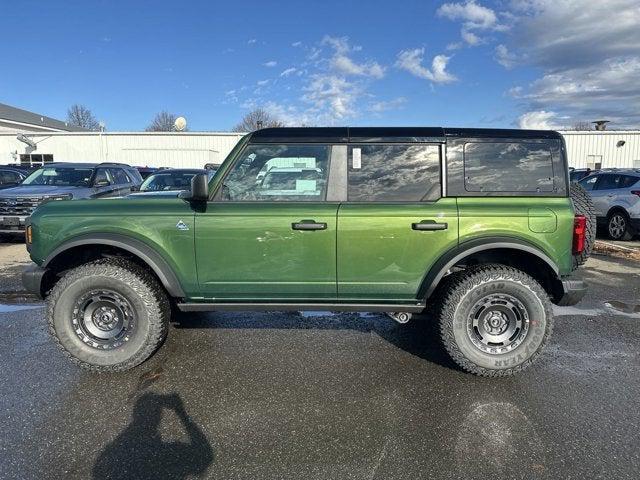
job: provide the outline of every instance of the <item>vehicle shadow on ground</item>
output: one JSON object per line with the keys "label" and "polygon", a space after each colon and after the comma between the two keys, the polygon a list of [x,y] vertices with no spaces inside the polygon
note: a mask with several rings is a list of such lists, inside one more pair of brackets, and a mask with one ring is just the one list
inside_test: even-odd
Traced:
{"label": "vehicle shadow on ground", "polygon": [[[92,471],[93,480],[136,479],[163,479],[176,480],[202,476],[213,462],[214,454],[212,447],[201,429],[188,415],[179,394],[162,395],[153,393],[145,393],[136,401],[131,422],[98,456]],[[173,411],[179,420],[183,430],[186,434],[187,441],[164,441],[161,434],[161,424],[163,411]]]}
{"label": "vehicle shadow on ground", "polygon": [[350,330],[377,335],[393,345],[413,355],[443,367],[460,371],[459,367],[452,361],[439,340],[438,321],[427,314],[415,315],[409,323],[401,325],[380,313],[349,313],[315,312],[311,315],[300,312],[192,312],[186,313],[180,312],[173,315],[174,328],[181,329],[283,329]]}

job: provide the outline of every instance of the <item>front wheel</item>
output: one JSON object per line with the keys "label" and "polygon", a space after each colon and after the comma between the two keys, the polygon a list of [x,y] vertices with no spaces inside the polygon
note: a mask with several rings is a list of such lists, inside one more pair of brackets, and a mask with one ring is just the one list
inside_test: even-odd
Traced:
{"label": "front wheel", "polygon": [[609,215],[607,222],[607,229],[609,237],[614,240],[631,240],[632,236],[630,229],[630,224],[628,216],[624,213],[620,211],[615,211]]}
{"label": "front wheel", "polygon": [[455,274],[440,307],[440,328],[442,341],[451,358],[466,371],[486,377],[507,376],[520,371],[532,364],[541,352],[551,333],[553,320],[551,304],[547,294],[535,280],[523,272],[510,267],[498,265],[486,265]]}
{"label": "front wheel", "polygon": [[59,346],[72,361],[82,368],[98,372],[111,372],[128,370],[138,365],[154,354],[166,337],[170,314],[170,307],[166,294],[154,276],[136,264],[125,260],[103,259],[83,265],[69,271],[53,288],[47,300],[47,314],[50,331]]}

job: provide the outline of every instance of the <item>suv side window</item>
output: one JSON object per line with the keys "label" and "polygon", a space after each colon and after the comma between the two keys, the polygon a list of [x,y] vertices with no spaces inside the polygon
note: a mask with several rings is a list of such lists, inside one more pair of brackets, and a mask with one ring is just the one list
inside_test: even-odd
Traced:
{"label": "suv side window", "polygon": [[125,184],[132,183],[124,171],[124,170],[117,168],[113,168],[109,169],[110,173],[114,180],[116,184]]}
{"label": "suv side window", "polygon": [[621,179],[620,183],[619,188],[629,188],[636,184],[639,180],[640,182],[640,177],[629,175],[621,175]]}
{"label": "suv side window", "polygon": [[221,200],[226,201],[323,201],[326,197],[330,150],[330,146],[303,144],[279,145],[273,144],[263,145],[253,144],[246,147],[223,182]]}
{"label": "suv side window", "polygon": [[595,185],[599,177],[599,175],[594,175],[585,178],[577,183],[582,186],[585,190],[590,191],[594,190]]}
{"label": "suv side window", "polygon": [[366,144],[350,146],[348,176],[348,201],[359,202],[395,202],[399,201],[416,202],[427,200],[437,200],[441,195],[440,164],[440,149],[439,145],[417,144],[408,145],[404,144]]}
{"label": "suv side window", "polygon": [[464,146],[464,182],[466,192],[552,192],[554,187],[551,149],[546,143],[520,142],[467,142]]}
{"label": "suv side window", "polygon": [[10,170],[0,170],[0,184],[8,184],[19,183],[22,178],[17,172]]}
{"label": "suv side window", "polygon": [[108,182],[109,185],[113,184],[113,180],[106,168],[100,168],[98,169],[97,169],[94,181],[94,185],[97,185],[99,183]]}
{"label": "suv side window", "polygon": [[596,190],[606,190],[615,189],[619,188],[620,175],[614,174],[602,174],[600,180],[596,186]]}

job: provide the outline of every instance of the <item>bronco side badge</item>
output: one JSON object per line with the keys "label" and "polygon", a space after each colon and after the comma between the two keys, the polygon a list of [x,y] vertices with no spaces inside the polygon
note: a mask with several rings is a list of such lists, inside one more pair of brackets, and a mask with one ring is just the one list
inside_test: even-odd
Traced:
{"label": "bronco side badge", "polygon": [[178,230],[187,231],[189,230],[189,227],[181,220],[180,219],[176,225],[176,227]]}

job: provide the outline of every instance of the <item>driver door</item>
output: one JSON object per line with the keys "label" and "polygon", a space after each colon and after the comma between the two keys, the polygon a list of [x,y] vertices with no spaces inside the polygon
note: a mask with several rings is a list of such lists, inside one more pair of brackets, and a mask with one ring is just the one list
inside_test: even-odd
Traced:
{"label": "driver door", "polygon": [[240,153],[226,175],[214,198],[207,203],[203,211],[196,213],[196,227],[195,240],[199,283],[204,299],[233,301],[252,300],[295,301],[336,298],[336,221],[338,202],[327,202],[328,179],[331,149],[329,145],[315,144],[263,145],[249,144]]}

